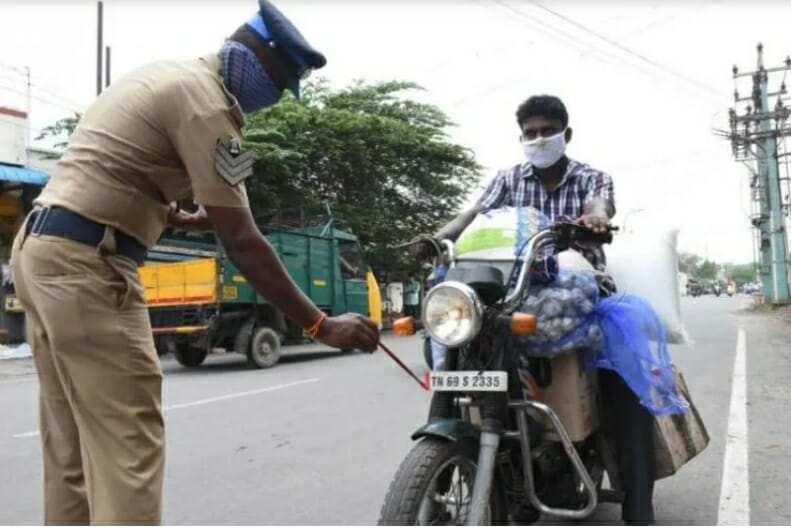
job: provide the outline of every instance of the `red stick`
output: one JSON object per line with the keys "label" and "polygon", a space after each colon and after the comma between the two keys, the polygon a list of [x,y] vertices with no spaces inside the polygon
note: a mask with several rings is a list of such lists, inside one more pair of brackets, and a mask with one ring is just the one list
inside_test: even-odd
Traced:
{"label": "red stick", "polygon": [[380,348],[404,370],[408,374],[425,390],[429,390],[429,387],[395,354],[392,350],[381,342],[378,343]]}

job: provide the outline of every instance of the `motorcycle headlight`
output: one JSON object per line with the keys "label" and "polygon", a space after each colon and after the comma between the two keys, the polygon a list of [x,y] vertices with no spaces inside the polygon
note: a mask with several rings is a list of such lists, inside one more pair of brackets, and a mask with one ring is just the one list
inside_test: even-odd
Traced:
{"label": "motorcycle headlight", "polygon": [[425,329],[434,340],[448,347],[457,347],[470,341],[479,333],[482,323],[482,310],[480,301],[476,293],[465,284],[449,281],[436,286],[426,295],[423,307],[423,321]]}

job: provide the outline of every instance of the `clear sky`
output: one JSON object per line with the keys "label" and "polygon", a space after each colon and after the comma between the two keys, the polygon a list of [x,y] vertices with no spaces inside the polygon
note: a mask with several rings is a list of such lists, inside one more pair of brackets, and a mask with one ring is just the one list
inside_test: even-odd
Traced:
{"label": "clear sky", "polygon": [[[376,80],[399,79],[415,81],[427,90],[417,96],[440,106],[459,125],[450,132],[454,140],[472,149],[485,168],[479,188],[470,197],[471,202],[496,170],[522,161],[514,113],[519,103],[533,93],[554,93],[566,101],[575,133],[568,154],[614,175],[620,218],[632,210],[627,222],[634,227],[657,222],[680,227],[680,248],[723,261],[749,262],[753,251],[748,225],[749,199],[746,168],[733,161],[728,142],[712,135],[712,128],[727,129],[727,110],[733,103],[732,64],[746,71],[756,66],[755,44],[764,42],[767,66],[778,65],[791,51],[791,1],[621,2],[538,0],[381,1],[281,0],[276,3],[330,62],[321,72],[338,88],[356,79]],[[95,95],[96,43],[96,2],[0,1],[0,104],[25,109],[25,78],[17,72],[29,65],[33,79],[32,128],[38,130],[70,111],[85,108]],[[105,0],[105,43],[112,46],[114,79],[141,64],[160,59],[192,58],[216,50],[224,39],[256,10],[257,1]],[[746,95],[751,87],[742,81],[739,92]]]}

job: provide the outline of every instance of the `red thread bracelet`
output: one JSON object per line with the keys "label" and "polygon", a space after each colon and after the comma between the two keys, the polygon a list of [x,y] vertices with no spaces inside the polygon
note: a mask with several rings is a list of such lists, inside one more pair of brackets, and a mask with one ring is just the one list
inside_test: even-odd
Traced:
{"label": "red thread bracelet", "polygon": [[315,339],[319,331],[320,326],[326,321],[328,317],[327,317],[326,313],[322,312],[317,321],[307,329],[309,336],[313,339]]}

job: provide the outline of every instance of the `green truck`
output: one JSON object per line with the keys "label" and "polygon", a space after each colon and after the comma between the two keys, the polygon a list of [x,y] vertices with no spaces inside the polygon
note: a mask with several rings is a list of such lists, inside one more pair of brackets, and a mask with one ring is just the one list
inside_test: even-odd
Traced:
{"label": "green truck", "polygon": [[[307,339],[304,331],[254,291],[211,233],[189,233],[170,229],[149,253],[146,264],[140,269],[157,348],[160,354],[173,353],[180,364],[189,367],[199,366],[212,351],[220,350],[245,354],[251,367],[268,368],[276,364],[281,354],[281,345],[304,343]],[[351,312],[368,315],[381,323],[381,304],[376,280],[364,263],[358,239],[351,233],[337,228],[336,221],[328,210],[326,220],[320,223],[311,222],[302,209],[296,216],[270,215],[260,221],[259,227],[276,251],[295,283],[321,309],[331,316]]]}

